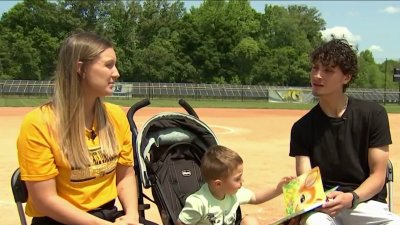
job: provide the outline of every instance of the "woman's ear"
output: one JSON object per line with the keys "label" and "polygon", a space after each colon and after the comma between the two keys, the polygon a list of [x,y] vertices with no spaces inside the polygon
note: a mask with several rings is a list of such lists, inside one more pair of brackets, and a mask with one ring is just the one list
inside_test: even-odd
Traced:
{"label": "woman's ear", "polygon": [[79,76],[83,76],[83,62],[82,61],[78,61],[77,64],[77,75]]}

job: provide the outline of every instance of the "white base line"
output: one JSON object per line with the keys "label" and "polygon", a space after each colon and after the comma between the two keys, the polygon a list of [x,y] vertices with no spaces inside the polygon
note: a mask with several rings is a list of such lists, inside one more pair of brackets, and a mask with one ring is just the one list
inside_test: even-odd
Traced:
{"label": "white base line", "polygon": [[213,128],[211,127],[219,128],[223,130],[227,130],[225,132],[223,131],[224,132],[219,132],[219,134],[228,134],[235,133],[236,131],[236,129],[229,127],[217,125],[209,125],[209,127]]}
{"label": "white base line", "polygon": [[0,200],[0,205],[13,205],[17,203],[14,202]]}

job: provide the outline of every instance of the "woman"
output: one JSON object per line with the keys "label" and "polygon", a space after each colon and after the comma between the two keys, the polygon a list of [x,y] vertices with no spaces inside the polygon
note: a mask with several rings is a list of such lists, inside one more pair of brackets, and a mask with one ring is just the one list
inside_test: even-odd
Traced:
{"label": "woman", "polygon": [[[116,65],[116,55],[111,43],[103,38],[88,32],[82,32],[71,35],[63,42],[60,49],[55,75],[55,86],[53,98],[47,103],[35,109],[26,115],[23,121],[17,142],[18,156],[21,173],[21,179],[25,181],[28,189],[29,197],[26,207],[26,215],[33,217],[31,224],[114,224],[139,224],[136,182],[133,169],[133,157],[130,128],[124,112],[119,106],[103,102],[101,98],[112,94],[113,86],[119,75]],[[117,195],[126,214],[114,221],[118,214],[114,203]]]}

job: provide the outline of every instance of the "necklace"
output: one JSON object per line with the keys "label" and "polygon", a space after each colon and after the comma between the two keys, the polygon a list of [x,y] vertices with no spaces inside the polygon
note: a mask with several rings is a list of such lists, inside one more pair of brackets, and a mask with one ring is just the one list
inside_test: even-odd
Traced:
{"label": "necklace", "polygon": [[347,109],[349,98],[347,95],[346,98],[345,104],[342,111],[340,113],[340,117],[343,117],[343,115]]}
{"label": "necklace", "polygon": [[90,130],[86,128],[85,129],[86,135],[89,139],[93,140],[95,139],[97,135],[94,129],[90,129]]}
{"label": "necklace", "polygon": [[349,98],[350,97],[346,96],[346,101],[344,106],[344,110],[342,111],[346,111],[348,104]]}

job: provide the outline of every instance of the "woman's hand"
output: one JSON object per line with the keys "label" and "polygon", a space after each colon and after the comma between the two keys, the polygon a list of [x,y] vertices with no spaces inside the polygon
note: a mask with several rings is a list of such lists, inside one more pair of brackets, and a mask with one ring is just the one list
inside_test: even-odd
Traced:
{"label": "woman's hand", "polygon": [[137,217],[130,216],[126,215],[120,217],[115,220],[114,224],[123,225],[141,225],[141,223],[139,223],[139,221]]}

